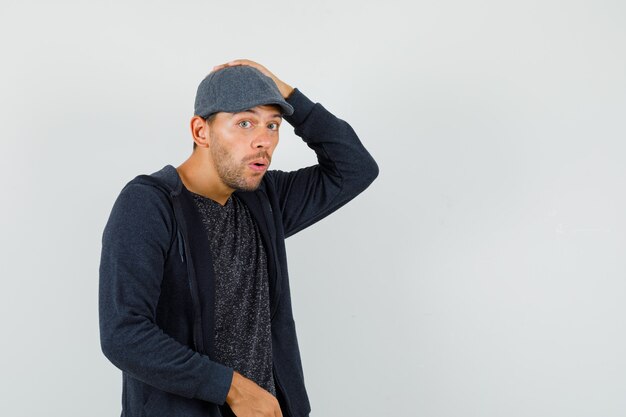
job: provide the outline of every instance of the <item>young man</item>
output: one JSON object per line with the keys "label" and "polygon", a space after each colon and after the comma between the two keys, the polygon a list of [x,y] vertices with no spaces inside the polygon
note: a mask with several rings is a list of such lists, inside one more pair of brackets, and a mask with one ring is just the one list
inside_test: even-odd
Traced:
{"label": "young man", "polygon": [[[105,356],[123,372],[122,417],[281,416],[302,417],[310,412],[292,314],[284,239],[332,213],[364,190],[378,175],[377,164],[363,146],[351,126],[282,81],[257,62],[238,60],[215,67],[198,87],[191,127],[194,144],[192,155],[177,168],[169,165],[150,175],[140,175],[125,185],[115,203],[103,233],[100,272],[99,303],[101,344]],[[318,164],[291,172],[268,170],[284,118],[317,156]]]}

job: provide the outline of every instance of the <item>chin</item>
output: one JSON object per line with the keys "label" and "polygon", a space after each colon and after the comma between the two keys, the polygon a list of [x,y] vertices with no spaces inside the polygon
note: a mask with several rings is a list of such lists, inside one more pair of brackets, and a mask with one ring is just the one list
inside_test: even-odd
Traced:
{"label": "chin", "polygon": [[250,183],[236,187],[237,190],[242,191],[248,191],[248,192],[257,190],[259,187],[261,183],[261,181],[256,182],[251,184]]}

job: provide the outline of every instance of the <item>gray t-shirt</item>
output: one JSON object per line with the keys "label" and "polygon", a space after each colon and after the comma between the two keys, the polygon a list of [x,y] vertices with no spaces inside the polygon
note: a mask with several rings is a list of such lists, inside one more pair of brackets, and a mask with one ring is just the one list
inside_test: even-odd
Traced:
{"label": "gray t-shirt", "polygon": [[276,396],[272,367],[272,355],[269,291],[266,255],[258,228],[246,206],[235,195],[231,195],[224,206],[209,198],[191,192],[208,234],[216,279],[215,322],[215,360],[234,369]]}

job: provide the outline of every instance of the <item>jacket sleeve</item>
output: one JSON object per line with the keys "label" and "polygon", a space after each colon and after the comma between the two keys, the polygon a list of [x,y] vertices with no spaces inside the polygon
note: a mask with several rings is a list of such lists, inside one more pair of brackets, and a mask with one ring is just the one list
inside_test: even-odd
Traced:
{"label": "jacket sleeve", "polygon": [[294,128],[294,132],[316,153],[318,164],[290,172],[272,170],[267,172],[267,179],[276,191],[282,213],[286,238],[316,222],[341,207],[369,186],[379,174],[378,165],[362,144],[351,126],[328,111],[319,103],[314,103],[296,88],[287,100],[294,108],[294,114],[284,117]]}
{"label": "jacket sleeve", "polygon": [[139,184],[128,184],[121,192],[113,207],[103,233],[101,257],[99,272],[99,313],[101,348],[106,357],[116,366],[133,377],[161,390],[189,398],[195,398],[223,405],[231,383],[233,370],[213,361],[167,335],[155,322],[156,307],[158,302],[166,258],[172,242],[174,223],[172,209],[167,196],[155,187]]}

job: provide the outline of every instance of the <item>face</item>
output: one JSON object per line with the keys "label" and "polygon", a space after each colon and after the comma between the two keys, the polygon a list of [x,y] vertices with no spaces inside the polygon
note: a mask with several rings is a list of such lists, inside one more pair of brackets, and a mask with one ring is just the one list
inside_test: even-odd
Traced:
{"label": "face", "polygon": [[252,191],[258,188],[262,178],[269,167],[273,152],[278,143],[279,137],[279,127],[282,121],[278,106],[265,105],[255,107],[243,112],[235,113],[219,112],[211,124],[209,136],[210,140],[209,147],[210,155],[218,175],[225,185],[234,190]]}

